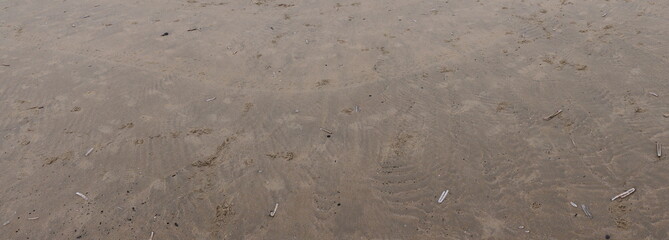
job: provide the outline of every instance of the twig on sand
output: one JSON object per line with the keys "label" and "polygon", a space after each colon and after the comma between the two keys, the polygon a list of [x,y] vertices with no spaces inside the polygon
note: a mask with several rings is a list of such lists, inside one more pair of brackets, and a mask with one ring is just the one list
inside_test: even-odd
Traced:
{"label": "twig on sand", "polygon": [[83,194],[79,192],[76,192],[75,194],[81,197],[87,201],[91,200],[86,196]]}
{"label": "twig on sand", "polygon": [[584,204],[583,205],[582,203],[581,208],[588,218],[593,218],[592,214],[590,212],[588,207]]}
{"label": "twig on sand", "polygon": [[657,155],[658,158],[662,156],[662,147],[660,143],[656,143],[656,147]]}
{"label": "twig on sand", "polygon": [[577,204],[573,202],[569,202],[569,204],[573,207],[578,208],[578,205]]}
{"label": "twig on sand", "polygon": [[278,207],[278,203],[276,203],[274,209],[275,210],[270,211],[270,212],[269,216],[274,217],[276,213]]}
{"label": "twig on sand", "polygon": [[659,95],[657,93],[653,92],[649,92],[649,94],[655,97],[659,97]]}
{"label": "twig on sand", "polygon": [[635,188],[632,188],[622,193],[615,196],[610,200],[613,201],[619,198],[621,199],[626,197],[635,192]]}
{"label": "twig on sand", "polygon": [[154,233],[152,230],[149,240],[152,240],[154,235]]}
{"label": "twig on sand", "polygon": [[332,132],[324,128],[320,128],[320,130],[329,134],[334,134]]}
{"label": "twig on sand", "polygon": [[359,106],[356,105],[354,108],[354,110],[356,113],[359,112]]}
{"label": "twig on sand", "polygon": [[211,97],[213,98],[209,98],[204,101],[208,102],[212,101],[216,99],[216,97]]}
{"label": "twig on sand", "polygon": [[94,149],[95,148],[91,148],[85,153],[85,156],[91,155],[90,154]]}
{"label": "twig on sand", "polygon": [[444,190],[446,191],[443,191],[439,199],[438,198],[438,203],[442,203],[447,195],[448,195],[449,190]]}
{"label": "twig on sand", "polygon": [[551,115],[544,118],[542,119],[546,121],[547,121],[552,119],[562,113],[562,109],[560,109]]}
{"label": "twig on sand", "polygon": [[6,67],[10,67],[10,65],[8,64],[0,64],[2,66]]}
{"label": "twig on sand", "polygon": [[29,218],[26,219],[30,220],[36,220],[40,218],[38,217],[33,217]]}

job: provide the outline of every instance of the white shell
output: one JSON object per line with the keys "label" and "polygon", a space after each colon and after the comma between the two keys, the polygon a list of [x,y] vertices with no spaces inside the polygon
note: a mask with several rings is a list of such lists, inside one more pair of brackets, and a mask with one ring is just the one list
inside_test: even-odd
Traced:
{"label": "white shell", "polygon": [[83,194],[79,192],[76,192],[75,194],[81,197],[87,201],[89,200],[89,198]]}
{"label": "white shell", "polygon": [[94,149],[95,148],[90,148],[85,154],[85,156],[88,156]]}
{"label": "white shell", "polygon": [[622,193],[615,196],[610,200],[613,201],[619,198],[621,198],[621,199],[626,197],[635,192],[635,188],[632,188]]}
{"label": "white shell", "polygon": [[442,203],[447,195],[448,195],[449,190],[444,190],[446,191],[443,191],[438,201],[438,203]]}

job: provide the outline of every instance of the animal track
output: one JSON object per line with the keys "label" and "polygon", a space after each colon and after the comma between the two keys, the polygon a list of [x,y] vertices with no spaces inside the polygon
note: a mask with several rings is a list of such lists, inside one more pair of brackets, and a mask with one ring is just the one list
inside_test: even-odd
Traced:
{"label": "animal track", "polygon": [[[212,129],[206,128],[200,128],[196,129],[192,129],[189,131],[189,135],[194,135],[199,136],[208,134],[212,133]],[[174,134],[171,135],[174,137]],[[178,134],[177,135],[178,137]]]}
{"label": "animal track", "polygon": [[219,145],[214,153],[207,157],[203,160],[199,160],[193,163],[192,162],[192,166],[199,167],[207,167],[212,166],[217,159],[222,155],[229,145],[231,143],[235,141],[236,141],[236,136],[233,135],[233,136],[226,138],[224,142]]}
{"label": "animal track", "polygon": [[71,151],[69,151],[54,157],[49,157],[45,159],[45,163],[43,166],[52,164],[59,160],[64,161],[66,161],[72,158],[73,156],[73,152]]}
{"label": "animal track", "polygon": [[288,161],[293,160],[295,157],[295,153],[291,152],[281,152],[277,153],[267,154],[265,155],[273,159],[280,158],[282,158]]}
{"label": "animal track", "polygon": [[322,87],[327,85],[330,84],[330,80],[328,79],[324,79],[320,80],[320,81],[316,83],[316,87]]}
{"label": "animal track", "polygon": [[131,121],[130,123],[127,123],[123,125],[120,127],[119,126],[119,130],[126,129],[126,128],[130,128],[134,127],[134,125]]}

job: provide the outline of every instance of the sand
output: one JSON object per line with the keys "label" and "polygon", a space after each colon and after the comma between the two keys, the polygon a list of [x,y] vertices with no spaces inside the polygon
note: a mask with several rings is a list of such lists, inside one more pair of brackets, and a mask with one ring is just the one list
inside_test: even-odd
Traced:
{"label": "sand", "polygon": [[[633,0],[587,1],[563,0],[426,1],[406,0],[374,1],[293,1],[273,0],[221,1],[185,0],[159,1],[92,1],[0,0],[0,223],[2,239],[149,239],[153,232],[153,239],[605,239],[669,239],[669,161],[656,156],[656,141],[669,146],[669,95],[669,2]],[[622,200],[610,201],[612,197],[634,186],[636,192]],[[568,202],[588,205],[592,219]],[[442,204],[436,202],[444,190],[450,191]],[[562,113],[547,121],[546,117],[561,109]],[[268,215],[279,204],[274,218]]]}

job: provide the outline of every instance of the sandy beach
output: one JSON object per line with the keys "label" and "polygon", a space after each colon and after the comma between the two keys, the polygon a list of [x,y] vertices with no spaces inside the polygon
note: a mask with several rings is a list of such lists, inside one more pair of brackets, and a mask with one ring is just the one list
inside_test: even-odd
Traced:
{"label": "sandy beach", "polygon": [[[411,0],[365,1],[265,0],[226,1],[192,0],[101,1],[83,0],[0,0],[0,239],[16,239],[552,239],[669,239],[669,110],[669,1],[631,0],[500,0],[478,1],[452,0],[427,1]],[[637,190],[623,199],[610,200],[630,188]],[[658,144],[667,146],[664,155],[657,157]],[[448,195],[438,204],[441,194],[448,189]]]}

